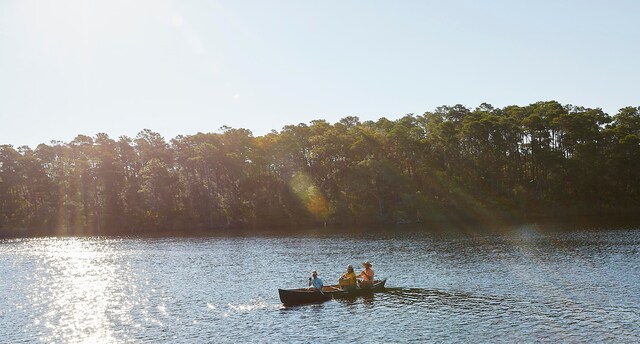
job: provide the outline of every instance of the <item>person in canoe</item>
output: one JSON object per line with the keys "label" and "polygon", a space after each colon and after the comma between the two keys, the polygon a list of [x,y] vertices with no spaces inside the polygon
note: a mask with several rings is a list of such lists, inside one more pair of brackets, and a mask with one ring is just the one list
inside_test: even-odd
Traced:
{"label": "person in canoe", "polygon": [[316,289],[321,290],[324,285],[322,279],[318,277],[318,274],[316,270],[312,270],[312,275],[313,276],[309,277],[307,290],[312,288]]}
{"label": "person in canoe", "polygon": [[341,276],[339,280],[339,283],[340,287],[348,289],[351,288],[355,288],[357,279],[355,278],[357,277],[355,273],[352,265],[348,265],[346,273]]}
{"label": "person in canoe", "polygon": [[372,269],[372,265],[370,261],[366,261],[362,263],[364,270],[356,277],[362,282],[360,283],[361,287],[370,287],[373,285],[374,279],[374,272]]}

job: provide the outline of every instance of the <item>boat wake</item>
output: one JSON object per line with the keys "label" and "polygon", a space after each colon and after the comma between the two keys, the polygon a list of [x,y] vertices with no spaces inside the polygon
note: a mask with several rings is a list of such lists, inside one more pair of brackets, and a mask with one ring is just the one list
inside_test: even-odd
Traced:
{"label": "boat wake", "polygon": [[388,301],[399,306],[406,305],[435,307],[440,306],[446,307],[467,308],[500,307],[501,305],[518,303],[520,301],[513,298],[493,295],[480,295],[466,292],[446,291],[436,289],[416,288],[386,288],[385,292],[379,296],[384,298]]}
{"label": "boat wake", "polygon": [[247,302],[237,303],[228,303],[225,305],[216,305],[211,303],[207,303],[207,308],[211,311],[215,313],[219,313],[223,317],[229,317],[235,315],[242,314],[246,314],[258,311],[265,310],[278,309],[282,306],[279,304],[270,303],[260,297],[251,299]]}
{"label": "boat wake", "polygon": [[227,304],[229,310],[237,313],[250,312],[265,309],[274,308],[278,305],[271,304],[267,302],[261,298],[251,299],[248,303],[238,304],[230,304],[232,303]]}

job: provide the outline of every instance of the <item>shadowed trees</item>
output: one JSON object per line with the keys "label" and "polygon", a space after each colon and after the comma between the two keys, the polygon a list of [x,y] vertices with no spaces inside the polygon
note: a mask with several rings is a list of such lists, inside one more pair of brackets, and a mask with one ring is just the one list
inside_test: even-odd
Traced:
{"label": "shadowed trees", "polygon": [[280,131],[256,137],[248,130],[223,127],[219,132],[180,136],[167,141],[158,133],[145,129],[134,138],[120,137],[117,141],[102,133],[93,136],[79,135],[69,143],[55,142],[35,148],[0,145],[0,233],[71,234],[104,234],[178,230],[183,231],[238,227],[259,227],[331,224],[414,223],[460,218],[484,220],[501,216],[514,217],[610,214],[632,214],[638,210],[640,188],[640,107],[625,107],[612,117],[600,110],[548,101],[528,105],[499,108],[484,103],[473,109],[460,105],[439,107],[421,115],[409,114],[395,120],[361,121],[352,115],[332,124],[322,120],[286,126]]}

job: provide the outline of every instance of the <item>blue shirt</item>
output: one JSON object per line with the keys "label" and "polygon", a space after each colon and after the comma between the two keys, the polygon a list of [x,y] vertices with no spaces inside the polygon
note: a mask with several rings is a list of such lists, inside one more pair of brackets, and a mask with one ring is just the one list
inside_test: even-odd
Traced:
{"label": "blue shirt", "polygon": [[317,289],[321,289],[323,286],[323,281],[318,277],[314,278],[312,277],[309,282],[310,286]]}

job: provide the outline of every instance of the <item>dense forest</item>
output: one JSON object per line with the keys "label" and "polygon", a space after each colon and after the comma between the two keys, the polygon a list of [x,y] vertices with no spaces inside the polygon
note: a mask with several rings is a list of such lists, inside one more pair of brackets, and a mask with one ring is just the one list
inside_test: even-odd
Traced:
{"label": "dense forest", "polygon": [[35,148],[0,145],[0,235],[40,235],[137,233],[159,231],[203,231],[230,228],[296,227],[321,225],[426,224],[442,221],[491,221],[590,216],[623,217],[640,213],[640,107],[624,107],[613,117],[598,109],[548,102],[498,108],[483,103],[474,110],[460,105],[439,107],[421,115],[409,114],[396,120],[361,121],[356,117],[346,117],[334,124],[321,120],[290,126],[255,138],[249,130],[224,127],[218,132],[175,137],[167,142],[160,134],[143,129],[135,138],[120,137],[117,141],[102,133],[93,137],[82,135],[67,143],[40,144]]}

